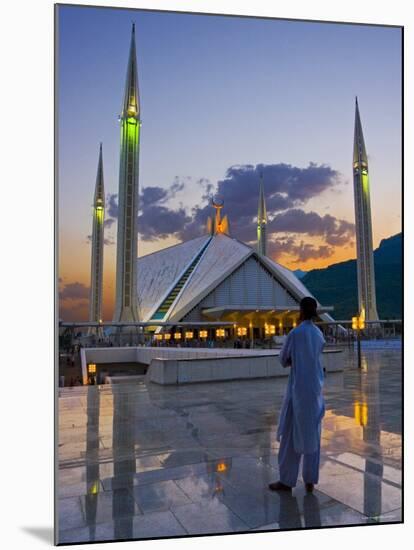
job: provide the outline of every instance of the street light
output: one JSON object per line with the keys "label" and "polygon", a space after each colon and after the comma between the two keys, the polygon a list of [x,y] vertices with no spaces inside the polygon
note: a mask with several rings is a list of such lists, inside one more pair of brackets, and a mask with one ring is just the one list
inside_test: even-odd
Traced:
{"label": "street light", "polygon": [[89,384],[95,384],[96,368],[96,364],[94,363],[88,363],[88,367],[87,365],[88,371],[88,380]]}
{"label": "street light", "polygon": [[365,312],[363,308],[360,314],[361,315],[352,317],[352,329],[356,331],[357,337],[357,358],[358,368],[361,369],[361,339],[360,335],[361,331],[365,329]]}
{"label": "street light", "polygon": [[91,374],[96,374],[96,364],[94,363],[89,363],[88,366],[88,374],[93,375]]}

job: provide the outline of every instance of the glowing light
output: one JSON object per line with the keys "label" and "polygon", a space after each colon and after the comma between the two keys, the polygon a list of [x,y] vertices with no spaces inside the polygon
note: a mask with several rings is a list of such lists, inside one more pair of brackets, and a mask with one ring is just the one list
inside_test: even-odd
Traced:
{"label": "glowing light", "polygon": [[183,337],[182,336],[180,332],[176,332],[175,334],[174,332],[174,339],[179,340]]}
{"label": "glowing light", "polygon": [[216,337],[224,337],[225,335],[225,330],[223,329],[216,329]]}
{"label": "glowing light", "polygon": [[227,466],[225,462],[219,462],[216,466],[216,471],[219,472],[225,472],[227,470]]}
{"label": "glowing light", "polygon": [[369,180],[368,176],[367,171],[363,169],[362,172],[361,176],[362,182],[362,188],[364,193],[367,194],[369,193]]}
{"label": "glowing light", "polygon": [[186,331],[185,334],[185,338],[188,339],[192,339],[193,337],[193,331]]}
{"label": "glowing light", "polygon": [[161,334],[156,334],[155,336],[155,340],[161,340],[163,339],[163,335]]}
{"label": "glowing light", "polygon": [[166,340],[170,340],[171,338],[171,334],[167,333],[164,335],[164,339]]}
{"label": "glowing light", "polygon": [[276,326],[265,323],[265,334],[268,335],[274,335],[276,332]]}
{"label": "glowing light", "polygon": [[103,222],[104,215],[104,211],[102,207],[96,207],[95,211],[96,219],[99,224],[102,224]]}
{"label": "glowing light", "polygon": [[199,337],[202,338],[207,338],[208,334],[208,331],[206,330],[200,330],[199,333]]}
{"label": "glowing light", "polygon": [[355,330],[364,330],[365,328],[365,314],[363,311],[360,316],[356,316],[352,317],[352,329]]}
{"label": "glowing light", "polygon": [[368,406],[366,402],[361,403],[357,400],[354,404],[354,416],[357,424],[358,424],[365,427],[368,423]]}
{"label": "glowing light", "polygon": [[93,495],[95,495],[99,493],[99,480],[97,480],[92,483],[88,490],[88,494]]}
{"label": "glowing light", "polygon": [[240,336],[246,336],[247,334],[247,328],[245,327],[238,327],[237,331],[237,335]]}
{"label": "glowing light", "polygon": [[88,366],[88,373],[91,374],[95,374],[96,372],[96,364],[92,363],[89,363]]}

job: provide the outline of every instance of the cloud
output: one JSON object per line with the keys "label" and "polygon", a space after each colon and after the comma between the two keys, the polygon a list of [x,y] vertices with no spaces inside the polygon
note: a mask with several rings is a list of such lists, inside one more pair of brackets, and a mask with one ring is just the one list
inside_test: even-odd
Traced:
{"label": "cloud", "polygon": [[72,283],[66,283],[59,293],[60,300],[85,300],[89,299],[89,288],[82,283],[76,282]]}
{"label": "cloud", "polygon": [[202,182],[206,190],[202,198],[203,205],[194,207],[192,214],[192,220],[182,231],[180,237],[184,239],[194,238],[202,232],[206,222],[207,216],[212,214],[212,209],[209,203],[213,194],[218,195],[224,202],[224,211],[228,214],[233,235],[244,241],[249,242],[255,240],[255,221],[257,214],[259,181],[262,173],[265,187],[267,211],[270,217],[279,212],[302,205],[329,189],[335,188],[341,182],[339,173],[328,165],[318,165],[311,162],[305,169],[286,164],[280,164],[237,165],[231,166],[227,171],[224,179],[219,181],[215,189],[208,181]]}
{"label": "cloud", "polygon": [[291,238],[285,239],[273,239],[268,242],[268,253],[274,260],[278,260],[282,255],[286,254],[296,258],[292,263],[306,263],[308,260],[313,259],[327,258],[333,255],[334,251],[334,248],[327,245],[322,245],[316,246],[302,241],[298,244],[295,239]]}
{"label": "cloud", "polygon": [[114,224],[116,220],[113,218],[106,218],[104,221],[104,227],[109,229],[110,228],[111,228],[113,224]]}
{"label": "cloud", "polygon": [[350,241],[355,232],[355,225],[345,220],[340,220],[329,214],[321,216],[315,212],[306,212],[300,209],[291,209],[285,212],[277,214],[268,224],[268,231],[270,234],[283,232],[286,233],[305,233],[311,236],[323,236],[327,244],[337,246],[342,246]]}
{"label": "cloud", "polygon": [[[308,166],[302,168],[286,164],[232,165],[226,172],[225,177],[214,186],[208,178],[200,178],[193,181],[190,176],[183,179],[176,177],[170,187],[148,186],[142,189],[139,199],[139,211],[138,224],[140,236],[143,240],[152,241],[174,236],[183,242],[204,234],[208,216],[215,215],[210,201],[213,196],[219,196],[224,202],[223,214],[227,214],[230,221],[231,234],[242,241],[254,244],[256,239],[256,223],[259,181],[262,174],[265,187],[267,209],[269,217],[268,231],[271,254],[275,257],[284,253],[296,256],[297,261],[306,261],[311,258],[328,257],[333,254],[333,247],[348,244],[354,234],[354,225],[344,220],[338,219],[329,214],[322,216],[314,212],[306,212],[301,208],[310,200],[329,190],[335,190],[342,181],[338,172],[328,165],[310,162]],[[187,187],[191,183],[199,186],[202,192],[200,203],[189,209],[180,204],[177,208],[170,207],[168,202]],[[117,194],[110,194],[107,198],[107,213],[109,217],[105,223],[110,227],[118,214]],[[316,246],[295,239],[291,234],[323,237],[325,244]],[[285,233],[282,239],[278,235]]]}
{"label": "cloud", "polygon": [[[184,190],[186,183],[176,176],[169,188],[162,188],[158,186],[148,186],[142,189],[139,198],[139,213],[138,220],[140,237],[146,241],[151,241],[159,239],[163,239],[176,234],[187,224],[192,221],[186,209],[182,206],[176,209],[169,208],[164,204],[176,197],[176,195]],[[110,194],[107,198],[107,214],[113,218],[109,218],[104,222],[111,226],[118,214],[118,207],[117,194]],[[113,244],[113,241],[106,243]]]}
{"label": "cloud", "polygon": [[107,216],[114,218],[118,218],[118,202],[117,200],[118,194],[109,194],[107,195],[106,204],[106,212]]}
{"label": "cloud", "polygon": [[[115,243],[114,239],[110,236],[111,237],[104,237],[104,245],[106,246],[110,246],[115,244]],[[90,242],[92,241],[92,235],[87,235],[87,241]]]}
{"label": "cloud", "polygon": [[181,232],[182,228],[192,220],[185,209],[181,207],[175,210],[155,204],[144,208],[143,212],[138,218],[139,233],[141,238],[146,241],[151,241],[159,239],[163,239]]}

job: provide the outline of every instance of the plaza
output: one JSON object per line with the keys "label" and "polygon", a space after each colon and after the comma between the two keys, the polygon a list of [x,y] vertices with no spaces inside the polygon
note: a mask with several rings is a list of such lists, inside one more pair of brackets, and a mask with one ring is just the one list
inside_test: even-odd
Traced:
{"label": "plaza", "polygon": [[256,379],[201,383],[178,386],[162,386],[145,381],[143,376],[113,384],[59,388],[58,463],[57,483],[59,543],[133,539],[272,530],[398,522],[402,521],[401,424],[402,374],[400,341],[369,342],[363,347],[362,368],[357,369],[355,350],[346,347],[342,354],[344,371],[327,373],[325,384],[326,413],[323,423],[320,480],[313,494],[306,494],[301,478],[291,494],[274,494],[267,489],[268,483],[278,479],[276,428],[287,380],[283,378]]}

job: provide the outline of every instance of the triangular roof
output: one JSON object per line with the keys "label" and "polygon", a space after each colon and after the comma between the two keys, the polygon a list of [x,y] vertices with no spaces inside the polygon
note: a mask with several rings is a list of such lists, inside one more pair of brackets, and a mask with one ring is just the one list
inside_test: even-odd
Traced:
{"label": "triangular roof", "polygon": [[139,258],[137,267],[138,275],[138,299],[140,315],[140,319],[144,321],[148,319],[153,309],[165,296],[181,275],[192,259],[207,242],[211,237],[206,235],[155,252]]}
{"label": "triangular roof", "polygon": [[[250,247],[239,241],[224,234],[217,234],[213,236],[205,236],[173,246],[138,259],[138,291],[141,320],[146,321],[150,320],[169,294],[174,291],[176,295],[165,319],[177,322],[181,319],[209,293],[230,275],[250,257],[254,256],[275,278],[284,287],[299,301],[305,296],[312,295],[298,278],[288,269],[268,258],[259,255]],[[185,276],[191,266],[190,275]]]}
{"label": "triangular roof", "polygon": [[192,276],[172,310],[170,316],[176,320],[184,315],[209,292],[253,253],[252,249],[239,241],[223,233],[218,233],[213,237]]}

